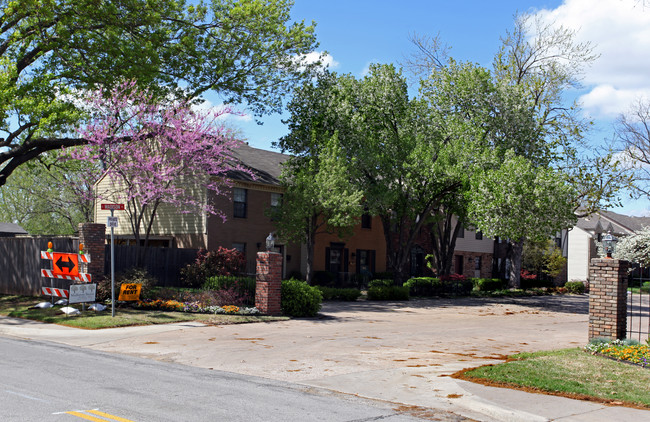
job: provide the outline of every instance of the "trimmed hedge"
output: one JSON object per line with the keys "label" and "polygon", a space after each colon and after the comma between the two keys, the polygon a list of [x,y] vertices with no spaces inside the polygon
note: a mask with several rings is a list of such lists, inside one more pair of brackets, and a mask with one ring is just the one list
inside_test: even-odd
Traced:
{"label": "trimmed hedge", "polygon": [[566,288],[568,293],[577,294],[583,294],[585,291],[585,285],[580,281],[570,281],[565,283],[564,287]]}
{"label": "trimmed hedge", "polygon": [[507,281],[499,279],[477,278],[472,278],[471,280],[473,284],[474,290],[484,292],[488,292],[506,289],[507,287]]}
{"label": "trimmed hedge", "polygon": [[411,278],[403,285],[408,288],[411,295],[416,296],[466,296],[470,294],[474,286],[471,280],[461,276],[454,275],[442,279],[430,277],[423,277]]}
{"label": "trimmed hedge", "polygon": [[375,300],[379,301],[386,300],[409,300],[409,288],[405,286],[392,286],[377,286],[369,287],[367,294],[368,294],[368,300]]}
{"label": "trimmed hedge", "polygon": [[415,296],[440,296],[443,292],[443,284],[441,280],[437,278],[429,277],[414,277],[405,282],[404,285],[409,288],[410,295]]}
{"label": "trimmed hedge", "polygon": [[317,286],[320,291],[322,295],[323,300],[356,301],[361,295],[361,291],[357,289],[349,288],[334,288],[322,286]]}
{"label": "trimmed hedge", "polygon": [[321,291],[316,286],[310,286],[304,281],[293,279],[288,280],[283,280],[281,286],[281,308],[284,315],[295,317],[312,317],[317,315],[321,307],[322,297]]}
{"label": "trimmed hedge", "polygon": [[377,287],[390,287],[394,285],[394,283],[393,279],[374,279],[369,281],[368,287],[370,288]]}

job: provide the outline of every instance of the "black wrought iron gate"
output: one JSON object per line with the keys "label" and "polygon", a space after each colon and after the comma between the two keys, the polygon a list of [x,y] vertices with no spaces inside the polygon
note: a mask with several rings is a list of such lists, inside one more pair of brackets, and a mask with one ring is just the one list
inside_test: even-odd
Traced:
{"label": "black wrought iron gate", "polygon": [[650,336],[650,268],[637,267],[630,275],[628,283],[627,306],[627,338],[637,340],[643,343],[647,341]]}

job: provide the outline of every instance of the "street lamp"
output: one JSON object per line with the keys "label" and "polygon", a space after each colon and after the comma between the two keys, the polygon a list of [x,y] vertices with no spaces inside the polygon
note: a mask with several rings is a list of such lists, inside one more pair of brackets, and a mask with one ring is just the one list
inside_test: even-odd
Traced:
{"label": "street lamp", "polygon": [[606,253],[606,257],[611,259],[612,257],[612,253],[614,252],[616,243],[617,243],[618,239],[609,232],[602,238],[602,243]]}
{"label": "street lamp", "polygon": [[274,233],[270,233],[268,237],[266,239],[266,246],[267,252],[269,252],[273,250],[275,245],[273,234]]}

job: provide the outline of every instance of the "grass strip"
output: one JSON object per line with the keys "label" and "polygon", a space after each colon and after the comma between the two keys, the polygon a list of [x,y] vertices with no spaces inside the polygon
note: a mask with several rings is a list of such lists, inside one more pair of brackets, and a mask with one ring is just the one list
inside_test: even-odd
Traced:
{"label": "grass strip", "polygon": [[579,348],[554,351],[523,353],[511,356],[509,361],[502,364],[485,366],[462,371],[454,375],[454,377],[493,386],[522,389],[528,391],[557,395],[612,404],[646,408],[650,408],[650,370],[590,354]]}
{"label": "grass strip", "polygon": [[[112,318],[110,307],[106,311],[98,312],[87,310],[79,316],[68,316],[60,312],[61,305],[45,309],[28,309],[43,299],[27,296],[0,295],[0,315],[26,319],[85,329],[98,329],[142,325],[146,325],[195,321],[212,325],[224,325],[245,323],[275,321],[289,319],[285,317],[260,316],[246,315],[221,315],[152,310],[133,309],[128,307],[121,307],[116,309],[116,316]],[[76,308],[81,309],[81,305],[77,304]]]}

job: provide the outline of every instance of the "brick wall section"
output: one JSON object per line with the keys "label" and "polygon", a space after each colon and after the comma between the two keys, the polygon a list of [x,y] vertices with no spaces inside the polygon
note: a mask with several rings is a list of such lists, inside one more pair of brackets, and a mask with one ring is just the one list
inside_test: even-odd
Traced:
{"label": "brick wall section", "polygon": [[626,337],[627,321],[627,276],[628,262],[623,260],[595,258],[591,260],[589,271],[590,286],[589,301],[589,340],[595,338],[622,339]]}
{"label": "brick wall section", "polygon": [[256,282],[255,305],[263,315],[281,315],[281,289],[282,267],[282,255],[274,252],[258,252],[256,260]]}
{"label": "brick wall section", "polygon": [[91,274],[93,282],[97,282],[104,275],[105,243],[105,235],[106,229],[105,224],[87,223],[81,223],[79,226],[79,243],[83,243],[85,253],[90,255],[92,261],[87,265],[86,272]]}

